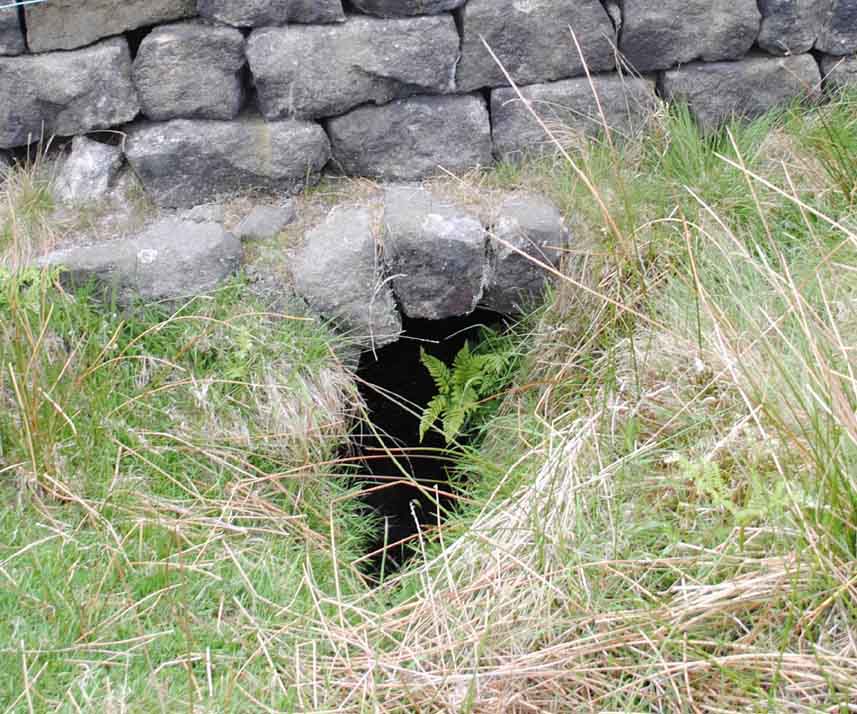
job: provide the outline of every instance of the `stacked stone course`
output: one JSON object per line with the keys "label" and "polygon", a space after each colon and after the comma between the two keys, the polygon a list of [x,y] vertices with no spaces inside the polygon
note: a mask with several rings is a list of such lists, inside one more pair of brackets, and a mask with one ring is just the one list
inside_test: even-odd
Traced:
{"label": "stacked stone course", "polygon": [[835,89],[857,79],[857,0],[49,0],[19,8],[0,9],[0,150],[24,146],[54,135],[70,137],[108,128],[126,133],[125,156],[154,199],[163,206],[194,206],[222,193],[255,187],[293,193],[326,170],[391,180],[416,180],[442,169],[454,172],[544,149],[546,135],[527,110],[531,105],[549,124],[591,135],[609,125],[619,137],[637,131],[661,100],[683,100],[707,131],[735,114],[751,117],[797,98],[817,98],[825,81]]}

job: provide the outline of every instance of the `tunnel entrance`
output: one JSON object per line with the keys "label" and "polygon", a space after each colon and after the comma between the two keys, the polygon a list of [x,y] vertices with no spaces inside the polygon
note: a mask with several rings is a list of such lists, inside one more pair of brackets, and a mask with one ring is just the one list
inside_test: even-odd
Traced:
{"label": "tunnel entrance", "polygon": [[358,366],[359,388],[368,409],[369,424],[362,424],[355,435],[355,442],[361,461],[359,478],[363,488],[362,500],[366,508],[380,518],[381,524],[364,560],[372,574],[390,573],[402,565],[409,555],[419,530],[425,532],[435,528],[454,505],[455,497],[450,481],[450,470],[453,465],[444,437],[435,430],[429,430],[420,442],[419,429],[421,413],[437,391],[435,383],[420,359],[421,349],[449,364],[468,340],[472,347],[478,341],[481,327],[502,328],[502,316],[492,311],[478,310],[468,316],[439,320],[402,319],[404,332],[399,341],[376,351],[364,353]]}

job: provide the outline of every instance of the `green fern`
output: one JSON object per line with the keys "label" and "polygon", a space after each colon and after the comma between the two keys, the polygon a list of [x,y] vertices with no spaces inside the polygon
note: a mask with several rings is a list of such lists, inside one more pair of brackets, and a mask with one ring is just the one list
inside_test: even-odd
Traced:
{"label": "green fern", "polygon": [[518,356],[510,340],[499,336],[491,330],[485,330],[486,337],[474,351],[468,341],[456,355],[451,368],[439,359],[421,350],[421,361],[429,372],[437,387],[438,391],[425,408],[420,421],[420,440],[440,419],[442,432],[447,443],[451,443],[476,422],[481,422],[491,409],[491,397],[496,395],[508,383]]}

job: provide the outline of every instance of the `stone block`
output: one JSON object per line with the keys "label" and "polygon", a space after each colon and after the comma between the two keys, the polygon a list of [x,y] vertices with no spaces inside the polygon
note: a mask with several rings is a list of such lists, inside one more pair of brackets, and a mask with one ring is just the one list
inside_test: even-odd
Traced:
{"label": "stone block", "polygon": [[619,49],[631,65],[641,73],[664,69],[696,60],[715,61],[738,59],[748,52],[757,39],[762,18],[755,0],[627,0],[622,0],[623,24]]}
{"label": "stone block", "polygon": [[32,52],[42,52],[61,49],[73,49],[88,45],[99,39],[119,34],[142,27],[193,16],[196,12],[196,0],[50,0],[25,6],[28,44]]}
{"label": "stone block", "polygon": [[443,170],[455,173],[490,164],[492,160],[489,115],[484,99],[477,95],[415,97],[396,101],[384,106],[364,106],[328,121],[327,126],[332,145],[334,165],[346,175],[367,176],[396,181],[411,181],[439,173]]}
{"label": "stone block", "polygon": [[447,15],[400,19],[383,19],[352,15],[347,22],[337,25],[295,26],[255,30],[248,39],[247,54],[263,114],[270,119],[285,117],[312,118],[338,115],[364,103],[384,104],[395,98],[421,93],[440,93],[452,90],[454,73],[459,51],[459,39],[452,17]]}
{"label": "stone block", "polygon": [[289,23],[321,23],[340,22],[346,20],[341,0],[198,0],[198,9],[200,16],[239,27],[256,27],[277,26]]}
{"label": "stone block", "polygon": [[857,52],[857,0],[826,0],[831,5],[817,39],[815,48],[824,53],[841,56]]}
{"label": "stone block", "polygon": [[18,9],[15,7],[0,8],[0,56],[12,56],[22,54],[26,49],[26,45],[23,32],[19,20]]}
{"label": "stone block", "polygon": [[352,0],[352,4],[358,10],[365,13],[383,17],[411,16],[422,15],[432,15],[457,9],[463,6],[468,0]]}
{"label": "stone block", "polygon": [[539,300],[550,277],[550,271],[545,266],[557,268],[568,240],[568,234],[558,208],[545,197],[531,194],[520,194],[508,198],[500,206],[489,235],[490,256],[486,288],[481,303],[490,309],[509,315],[525,312]]}
{"label": "stone block", "polygon": [[485,229],[479,219],[459,207],[435,197],[428,191],[420,187],[394,186],[386,190],[384,200],[384,222],[383,235],[384,255],[391,278],[393,292],[404,314],[412,318],[439,320],[472,313],[482,297],[486,264],[486,238]]}
{"label": "stone block", "polygon": [[134,119],[139,110],[138,98],[131,79],[131,61],[127,41],[123,38],[113,38],[80,50],[14,57],[0,58],[0,147],[13,147],[35,142],[53,135],[69,136],[118,125]]}
{"label": "stone block", "polygon": [[759,6],[762,16],[758,45],[770,53],[778,55],[787,55],[805,53],[812,49],[820,32],[830,5],[830,0],[759,0]]}
{"label": "stone block", "polygon": [[[592,73],[614,69],[615,30],[606,10],[599,0],[528,0],[524,2],[499,2],[495,0],[469,0],[461,12],[462,43],[460,61],[457,72],[457,89],[463,92],[481,88],[501,86],[509,83],[503,71],[485,47],[484,39],[516,84],[530,84],[584,75],[584,60]],[[576,49],[570,28],[573,30],[582,49],[583,60]]]}
{"label": "stone block", "polygon": [[105,298],[124,306],[139,301],[147,302],[185,298],[207,293],[215,289],[239,269],[242,256],[242,243],[216,223],[198,223],[170,217],[160,220],[136,237],[57,251],[40,259],[40,264],[65,267],[63,282],[70,287],[78,287],[93,281],[99,286]]}
{"label": "stone block", "polygon": [[524,154],[554,153],[556,146],[527,107],[531,107],[563,144],[571,143],[581,136],[593,136],[605,131],[605,123],[615,140],[640,132],[659,105],[653,82],[645,79],[612,74],[593,76],[591,80],[579,78],[522,87],[519,94],[512,88],[501,88],[491,91],[492,134],[495,157],[506,159],[520,158]]}
{"label": "stone block", "polygon": [[331,320],[363,347],[374,349],[397,340],[402,330],[400,314],[396,308],[391,289],[385,279],[378,254],[374,229],[375,219],[367,208],[345,206],[334,209],[320,225],[308,232],[304,245],[296,256],[293,266],[293,276],[296,289],[314,311]]}
{"label": "stone block", "polygon": [[190,21],[157,27],[143,39],[133,65],[133,80],[138,92],[142,111],[151,120],[182,118],[232,119],[240,112],[244,96],[240,71],[245,64],[243,35],[238,29]]}
{"label": "stone block", "polygon": [[178,119],[163,123],[142,122],[128,129],[126,156],[151,197],[159,205],[169,207],[192,207],[242,190],[255,189],[293,193],[305,187],[307,181],[315,182],[330,156],[329,142],[323,129],[317,124],[292,120],[267,122],[258,117],[246,116],[233,121],[197,120]]}
{"label": "stone block", "polygon": [[800,98],[813,100],[819,98],[821,77],[818,65],[810,54],[778,58],[759,56],[748,58],[738,62],[696,63],[663,73],[662,82],[662,96],[671,101],[687,102],[695,118],[706,132],[713,130],[734,116],[749,118],[757,117],[776,107],[784,105]]}

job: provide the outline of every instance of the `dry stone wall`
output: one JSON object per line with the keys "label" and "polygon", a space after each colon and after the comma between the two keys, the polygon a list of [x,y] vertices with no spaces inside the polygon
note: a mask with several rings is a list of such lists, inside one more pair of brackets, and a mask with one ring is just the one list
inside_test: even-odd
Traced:
{"label": "dry stone wall", "polygon": [[783,103],[855,82],[857,70],[857,0],[50,0],[0,11],[0,153],[56,135],[70,137],[112,128],[125,134],[124,154],[154,199],[163,206],[190,206],[224,193],[254,187],[292,193],[328,171],[400,181],[418,179],[441,170],[455,172],[545,149],[545,134],[527,109],[532,106],[549,123],[588,135],[602,130],[605,122],[619,135],[637,131],[661,100],[684,100],[704,127],[713,129],[734,114],[752,116]]}

